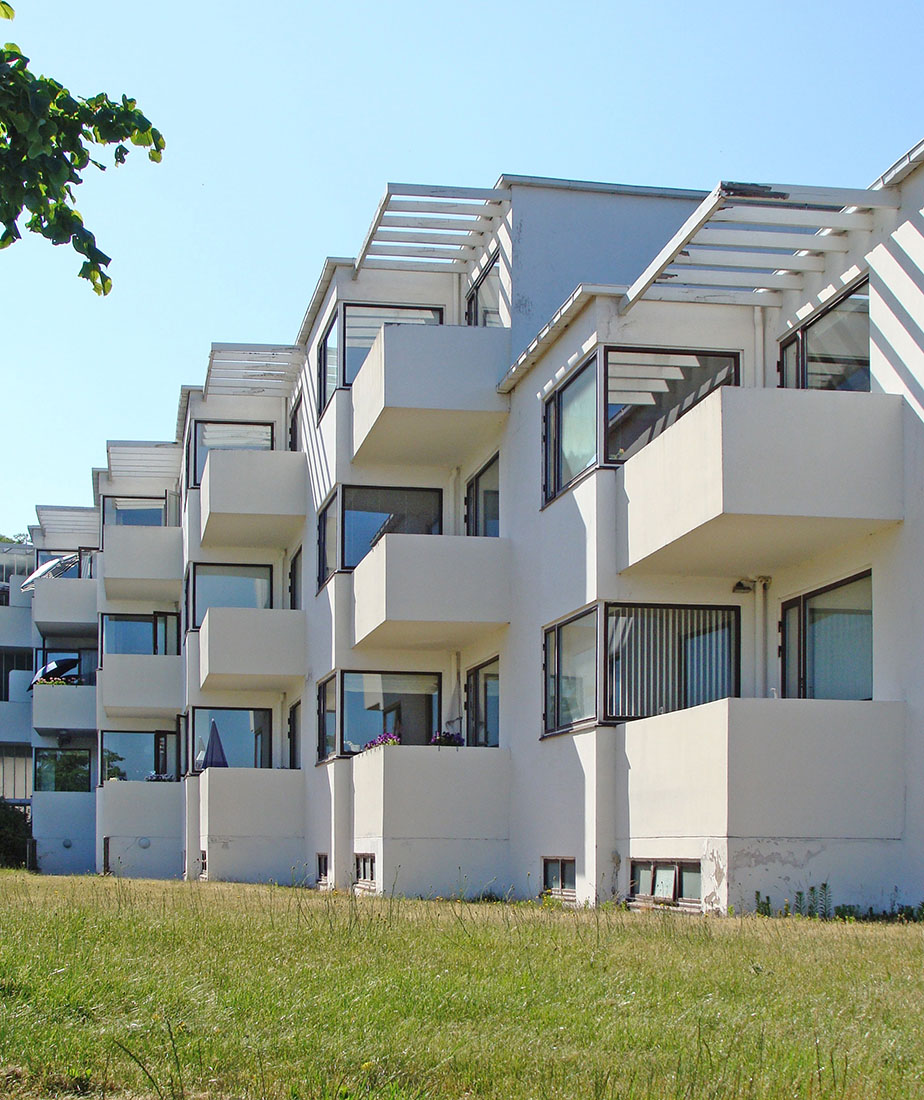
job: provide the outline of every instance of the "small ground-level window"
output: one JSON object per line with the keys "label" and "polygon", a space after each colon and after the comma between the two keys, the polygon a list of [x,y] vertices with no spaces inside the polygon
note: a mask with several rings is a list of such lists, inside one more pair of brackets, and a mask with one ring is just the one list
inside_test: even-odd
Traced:
{"label": "small ground-level window", "polygon": [[317,853],[317,878],[319,887],[328,885],[328,853]]}
{"label": "small ground-level window", "polygon": [[357,884],[368,886],[374,886],[375,882],[375,855],[370,853],[357,853],[355,856],[355,876]]}
{"label": "small ground-level window", "polygon": [[573,899],[575,895],[576,885],[576,861],[572,858],[556,858],[543,858],[543,888],[545,892],[555,896]]}
{"label": "small ground-level window", "polygon": [[701,866],[699,862],[662,860],[632,861],[630,893],[635,899],[660,904],[676,905],[699,904],[702,896],[701,881]]}

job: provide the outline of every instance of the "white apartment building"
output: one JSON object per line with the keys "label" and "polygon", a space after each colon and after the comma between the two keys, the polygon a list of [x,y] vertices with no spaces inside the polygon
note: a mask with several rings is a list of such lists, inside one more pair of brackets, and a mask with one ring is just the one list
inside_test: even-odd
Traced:
{"label": "white apartment building", "polygon": [[[922,144],[866,189],[721,183],[711,194],[506,176],[489,189],[389,185],[356,258],[327,260],[292,346],[213,345],[204,386],[183,388],[172,442],[109,442],[106,468],[93,470],[93,508],[39,508],[32,538],[44,575],[9,588],[40,668],[64,659],[70,671],[39,677],[32,690],[33,830],[41,870],[309,884],[407,895],[554,894],[583,903],[617,897],[711,911],[752,907],[758,891],[776,906],[825,882],[835,903],[879,908],[924,897],[924,573],[924,177]],[[24,707],[19,664],[0,708]]]}

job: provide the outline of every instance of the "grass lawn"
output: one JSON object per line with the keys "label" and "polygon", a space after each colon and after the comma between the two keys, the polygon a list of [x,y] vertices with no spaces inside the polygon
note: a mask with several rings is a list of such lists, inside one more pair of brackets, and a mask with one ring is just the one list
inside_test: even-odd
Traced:
{"label": "grass lawn", "polygon": [[253,1100],[491,1098],[881,1098],[924,1097],[924,933],[921,925],[822,923],[808,920],[688,918],[674,914],[563,910],[538,904],[468,904],[328,896],[290,888],[43,877],[0,871],[0,1096],[19,1098],[72,1094],[170,1098],[239,1097]]}

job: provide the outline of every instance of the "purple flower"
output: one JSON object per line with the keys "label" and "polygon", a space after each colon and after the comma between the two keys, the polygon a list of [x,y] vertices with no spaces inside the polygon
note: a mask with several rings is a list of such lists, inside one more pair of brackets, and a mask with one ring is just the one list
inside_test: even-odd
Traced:
{"label": "purple flower", "polygon": [[384,732],[374,739],[365,744],[362,751],[373,748],[386,745],[401,745],[400,736],[392,732]]}
{"label": "purple flower", "polygon": [[465,742],[463,736],[459,733],[447,730],[441,732],[438,729],[430,739],[430,745],[456,747],[464,747]]}

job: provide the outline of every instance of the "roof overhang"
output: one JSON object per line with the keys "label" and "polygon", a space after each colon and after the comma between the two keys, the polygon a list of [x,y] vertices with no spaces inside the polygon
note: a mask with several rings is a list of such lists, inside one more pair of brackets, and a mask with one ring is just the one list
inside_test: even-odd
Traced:
{"label": "roof overhang", "polygon": [[125,478],[155,478],[162,481],[174,481],[179,477],[182,460],[182,447],[175,442],[141,441],[107,441],[107,471],[110,479]]}
{"label": "roof overhang", "polygon": [[212,343],[204,390],[205,398],[217,395],[286,398],[290,395],[305,360],[305,348],[297,345],[269,345]]}
{"label": "roof overhang", "polygon": [[[94,507],[77,507],[38,505],[35,510],[39,521],[39,530],[54,549],[54,536],[64,536],[68,540],[60,545],[66,549],[83,546],[90,547],[97,547],[99,538],[99,509]],[[30,533],[35,529],[30,526]]]}

